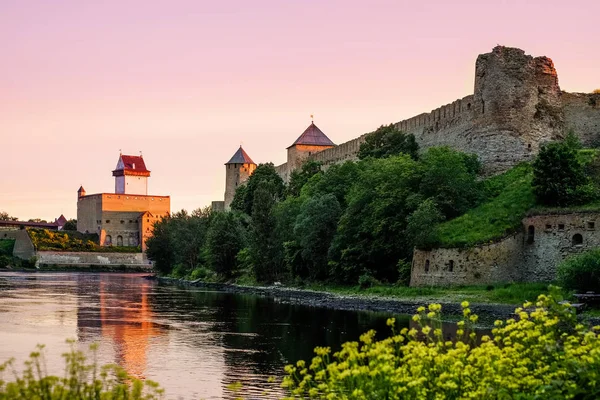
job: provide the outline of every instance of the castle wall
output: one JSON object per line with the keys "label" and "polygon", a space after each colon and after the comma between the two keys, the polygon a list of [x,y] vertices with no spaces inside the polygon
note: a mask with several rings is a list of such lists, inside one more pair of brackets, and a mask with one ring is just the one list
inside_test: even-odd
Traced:
{"label": "castle wall", "polygon": [[99,266],[117,266],[121,265],[152,267],[150,263],[145,257],[143,253],[105,253],[83,252],[66,252],[40,251],[36,253],[37,258],[36,267],[42,265],[65,265],[74,266],[78,265]]}
{"label": "castle wall", "polygon": [[[556,266],[570,255],[594,248],[600,247],[600,213],[569,213],[571,214],[547,215],[542,215],[525,218],[523,222],[527,235],[524,246],[524,257],[521,263],[524,270],[523,280],[548,282],[556,278]],[[529,235],[531,227],[533,227],[533,236]],[[576,235],[580,235],[581,242],[577,241]]]}
{"label": "castle wall", "polygon": [[[487,173],[501,172],[522,161],[531,161],[543,143],[563,137],[566,129],[572,128],[586,145],[598,145],[600,141],[600,95],[565,93],[560,91],[557,73],[551,60],[546,57],[531,57],[519,49],[498,46],[490,53],[480,55],[476,61],[474,93],[431,111],[396,123],[398,129],[414,135],[422,151],[434,146],[448,146],[461,151],[477,154]],[[357,138],[334,147],[309,156],[313,160],[321,162],[325,166],[355,159],[366,134]],[[288,175],[294,167],[289,165],[285,171]]]}
{"label": "castle wall", "polygon": [[78,198],[77,209],[77,231],[84,233],[98,233],[101,227],[102,211],[102,194],[94,194],[96,195],[83,196]]}
{"label": "castle wall", "polygon": [[520,277],[519,264],[523,258],[523,238],[522,234],[516,234],[499,242],[465,249],[457,248],[440,248],[427,251],[421,250],[414,250],[411,272],[411,286],[433,286],[485,284],[489,283],[518,281]]}
{"label": "castle wall", "polygon": [[567,130],[572,130],[580,139],[585,146],[594,147],[600,147],[600,94],[569,93],[563,92],[561,98],[563,106],[565,121],[565,126]]}
{"label": "castle wall", "polygon": [[458,248],[439,248],[426,251],[415,249],[413,258],[411,274],[411,286],[437,285],[487,284],[516,281],[549,282],[556,279],[556,267],[568,256],[592,249],[600,247],[600,212],[581,212],[564,214],[550,214],[534,216],[523,219],[521,231],[498,242],[464,249]]}

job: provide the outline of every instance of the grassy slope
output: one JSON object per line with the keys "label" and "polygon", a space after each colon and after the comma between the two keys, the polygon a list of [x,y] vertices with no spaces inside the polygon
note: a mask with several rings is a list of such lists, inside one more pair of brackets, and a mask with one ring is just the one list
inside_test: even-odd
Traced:
{"label": "grassy slope", "polygon": [[503,174],[490,178],[484,182],[487,201],[463,215],[438,226],[437,231],[441,247],[465,247],[498,240],[518,230],[522,219],[535,204],[535,198],[531,187],[532,173],[531,165],[521,164]]}
{"label": "grassy slope", "polygon": [[0,255],[12,256],[13,248],[14,248],[15,240],[0,240]]}

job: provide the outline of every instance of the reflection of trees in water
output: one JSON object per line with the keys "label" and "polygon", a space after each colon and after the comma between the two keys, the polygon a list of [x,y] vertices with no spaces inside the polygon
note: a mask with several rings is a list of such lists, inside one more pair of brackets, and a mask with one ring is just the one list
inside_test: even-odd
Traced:
{"label": "reflection of trees in water", "polygon": [[161,301],[153,304],[157,310],[170,311],[178,310],[170,316],[180,321],[211,322],[207,329],[214,334],[213,339],[225,347],[225,362],[233,372],[245,369],[252,373],[267,374],[281,374],[282,365],[302,359],[312,359],[314,346],[330,346],[334,351],[338,350],[343,342],[358,339],[361,334],[370,329],[376,329],[382,337],[390,333],[390,328],[385,325],[388,314],[376,313],[341,311],[296,305],[284,304],[274,299],[255,296],[217,292],[193,291],[182,291],[178,297],[161,296]]}

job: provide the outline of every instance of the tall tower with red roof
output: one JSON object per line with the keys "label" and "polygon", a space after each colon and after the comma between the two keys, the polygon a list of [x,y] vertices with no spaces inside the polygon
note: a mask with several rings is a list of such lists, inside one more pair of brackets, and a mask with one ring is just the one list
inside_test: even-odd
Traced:
{"label": "tall tower with red roof", "polygon": [[145,163],[142,156],[121,155],[121,153],[116,168],[112,173],[115,178],[115,194],[127,194],[148,195],[148,177],[150,177],[150,172],[146,167]]}
{"label": "tall tower with red roof", "polygon": [[307,160],[310,155],[317,153],[330,148],[335,147],[335,145],[312,121],[311,123],[292,145],[287,148],[288,153],[287,158],[287,168],[289,172],[301,167],[303,163]]}
{"label": "tall tower with red roof", "polygon": [[224,199],[224,205],[225,209],[229,209],[237,188],[246,181],[255,170],[257,166],[241,146],[232,157],[225,165],[226,169],[226,185]]}

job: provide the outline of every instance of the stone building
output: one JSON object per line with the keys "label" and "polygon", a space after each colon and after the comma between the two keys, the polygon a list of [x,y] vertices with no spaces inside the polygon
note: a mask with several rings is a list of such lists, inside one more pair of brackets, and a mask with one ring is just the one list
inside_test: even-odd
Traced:
{"label": "stone building", "polygon": [[101,246],[141,246],[145,251],[145,242],[152,232],[153,224],[163,217],[170,215],[170,196],[147,195],[149,173],[142,156],[136,156],[120,155],[116,168],[112,173],[115,178],[115,193],[102,193],[87,195],[84,188],[80,187],[78,191],[77,216],[77,230],[84,233],[98,233]]}
{"label": "stone building", "polygon": [[[233,200],[237,187],[246,182],[257,166],[248,155],[241,146],[226,164],[225,162],[226,172],[226,182],[224,200],[224,208],[229,209],[230,205]],[[212,208],[216,208],[214,204]]]}
{"label": "stone building", "polygon": [[[551,59],[547,57],[532,57],[520,49],[497,45],[490,53],[480,54],[475,62],[474,93],[432,110],[394,124],[401,130],[414,135],[421,150],[436,146],[448,146],[464,152],[476,154],[482,163],[485,173],[493,174],[505,171],[519,162],[532,160],[543,143],[562,138],[567,131],[572,130],[585,145],[597,147],[600,143],[600,94],[588,93],[568,93],[560,89],[557,72]],[[318,161],[326,168],[330,165],[357,159],[357,155],[367,133],[336,146],[313,122],[306,130],[288,149],[287,162],[276,167],[277,172],[287,182],[292,171],[299,167],[307,159]],[[247,176],[240,170],[240,179],[226,175],[226,198],[232,199],[236,183],[240,185]],[[213,202],[213,207],[228,208],[229,203],[226,199],[224,206],[222,202]]]}
{"label": "stone building", "polygon": [[600,247],[600,212],[580,212],[574,213],[534,215],[523,219],[521,231],[513,234],[493,243],[479,245],[468,248],[440,248],[429,250],[415,250],[412,262],[411,286],[441,285],[489,284],[501,282],[536,282],[547,282],[556,279],[556,266],[570,255],[594,248]]}

